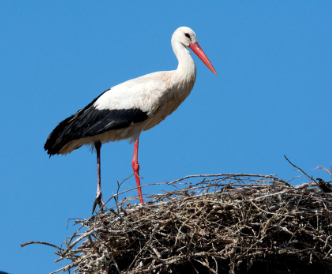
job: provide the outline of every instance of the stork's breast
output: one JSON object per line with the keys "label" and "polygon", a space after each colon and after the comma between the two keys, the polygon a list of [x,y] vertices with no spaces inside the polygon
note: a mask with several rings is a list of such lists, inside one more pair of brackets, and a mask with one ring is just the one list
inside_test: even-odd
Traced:
{"label": "stork's breast", "polygon": [[146,125],[143,130],[147,130],[155,126],[165,119],[168,116],[174,112],[186,98],[189,95],[190,91],[186,92],[184,91],[180,92],[176,92],[176,90],[169,90],[171,91],[165,93],[159,98],[158,103],[154,104],[153,106],[154,112],[150,114],[150,118],[146,121]]}

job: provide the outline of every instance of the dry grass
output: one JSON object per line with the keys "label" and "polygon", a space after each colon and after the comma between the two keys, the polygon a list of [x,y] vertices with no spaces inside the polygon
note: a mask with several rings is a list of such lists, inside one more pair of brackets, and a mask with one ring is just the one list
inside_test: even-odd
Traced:
{"label": "dry grass", "polygon": [[[218,174],[189,176],[166,184],[173,186],[175,190],[148,197],[149,202],[143,205],[131,205],[132,199],[116,200],[117,205],[88,219],[75,221],[80,226],[76,233],[66,240],[64,248],[57,247],[58,260],[67,259],[72,263],[52,273],[71,270],[77,273],[121,273],[125,274],[138,273],[311,273],[331,273],[332,265],[332,195],[323,190],[316,181],[311,178],[309,183],[295,187],[280,179],[270,176],[247,174]],[[111,198],[115,199],[124,193],[119,193]]]}

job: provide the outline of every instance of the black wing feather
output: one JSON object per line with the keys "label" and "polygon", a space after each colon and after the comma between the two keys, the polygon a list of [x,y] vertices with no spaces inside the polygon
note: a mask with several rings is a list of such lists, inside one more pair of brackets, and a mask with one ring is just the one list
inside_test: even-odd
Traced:
{"label": "black wing feather", "polygon": [[139,109],[125,109],[103,110],[97,110],[93,105],[98,98],[106,92],[106,91],[96,98],[89,104],[85,108],[80,110],[75,114],[71,116],[59,123],[49,136],[44,146],[44,148],[50,156],[51,155],[58,154],[62,147],[71,141],[98,135],[110,130],[119,129],[127,127],[132,123],[139,123],[147,119],[148,117],[147,113]]}

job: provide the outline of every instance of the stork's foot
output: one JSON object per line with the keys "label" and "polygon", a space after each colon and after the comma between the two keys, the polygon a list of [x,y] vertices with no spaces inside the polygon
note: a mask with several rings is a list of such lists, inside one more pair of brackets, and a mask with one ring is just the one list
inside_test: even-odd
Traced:
{"label": "stork's foot", "polygon": [[92,214],[94,213],[97,205],[98,205],[102,212],[103,210],[104,212],[104,204],[102,200],[102,194],[100,193],[98,194],[97,194],[96,198],[93,204]]}

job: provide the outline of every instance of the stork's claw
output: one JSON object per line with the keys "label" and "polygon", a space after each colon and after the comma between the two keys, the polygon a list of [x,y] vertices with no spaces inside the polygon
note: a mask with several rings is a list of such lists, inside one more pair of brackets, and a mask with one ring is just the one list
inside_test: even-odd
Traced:
{"label": "stork's claw", "polygon": [[100,192],[99,195],[98,194],[93,204],[92,213],[92,215],[95,211],[97,205],[98,203],[98,205],[102,212],[103,210],[104,212],[104,204],[102,200],[102,195]]}

